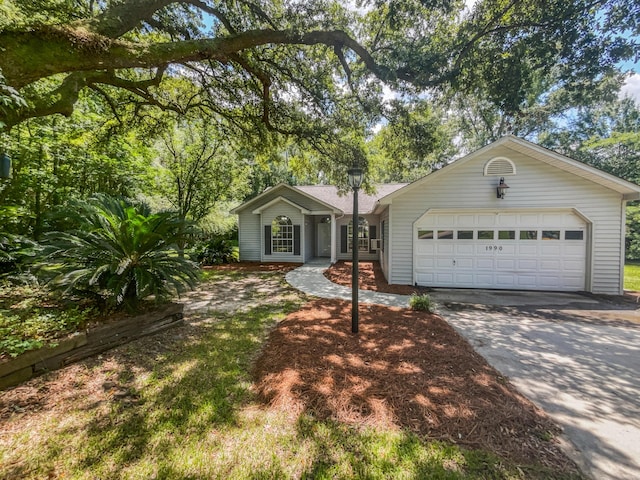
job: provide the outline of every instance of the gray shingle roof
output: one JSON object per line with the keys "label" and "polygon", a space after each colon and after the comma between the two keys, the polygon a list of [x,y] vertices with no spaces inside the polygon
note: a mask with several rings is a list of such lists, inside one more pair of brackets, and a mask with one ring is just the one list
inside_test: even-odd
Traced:
{"label": "gray shingle roof", "polygon": [[[308,185],[306,186],[295,186],[294,188],[325,203],[335,207],[341,210],[346,214],[353,214],[353,197],[351,189],[346,194],[340,195],[337,187],[326,185]],[[377,200],[407,185],[406,183],[398,183],[396,184],[380,184],[374,186],[376,191],[374,194],[368,194],[362,190],[359,191],[358,200],[358,210],[363,213],[367,213],[372,212],[375,207]]]}

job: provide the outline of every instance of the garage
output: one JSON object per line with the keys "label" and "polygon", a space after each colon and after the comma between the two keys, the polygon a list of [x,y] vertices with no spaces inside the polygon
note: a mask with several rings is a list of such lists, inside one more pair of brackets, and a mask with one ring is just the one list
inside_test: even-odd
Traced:
{"label": "garage", "polygon": [[417,285],[437,287],[580,291],[587,289],[586,283],[588,222],[573,209],[548,211],[428,211],[414,225],[414,281]]}

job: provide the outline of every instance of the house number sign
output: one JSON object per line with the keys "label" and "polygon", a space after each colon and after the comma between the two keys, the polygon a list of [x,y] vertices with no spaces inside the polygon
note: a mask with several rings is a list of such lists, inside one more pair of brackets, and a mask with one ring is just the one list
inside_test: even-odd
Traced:
{"label": "house number sign", "polygon": [[485,247],[486,252],[487,251],[502,251],[503,247],[501,246],[495,246],[497,245],[489,246],[491,245]]}

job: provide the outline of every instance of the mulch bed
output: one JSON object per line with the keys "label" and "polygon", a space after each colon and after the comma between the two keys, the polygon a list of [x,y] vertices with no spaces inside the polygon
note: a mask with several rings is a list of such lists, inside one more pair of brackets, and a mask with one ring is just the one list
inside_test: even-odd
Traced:
{"label": "mulch bed", "polygon": [[[405,295],[418,294],[427,292],[429,288],[406,285],[388,285],[378,261],[368,261],[366,262],[358,262],[359,270],[359,285],[361,289],[389,293]],[[351,287],[351,282],[352,262],[348,261],[338,261],[324,272],[325,277],[335,283],[346,286]]]}
{"label": "mulch bed", "polygon": [[266,263],[245,261],[245,262],[232,263],[213,266],[207,266],[201,267],[205,270],[230,271],[251,272],[287,272],[295,269],[301,266],[301,263]]}
{"label": "mulch bed", "polygon": [[449,441],[466,447],[485,449],[519,464],[542,464],[560,472],[577,473],[577,468],[552,441],[544,440],[560,430],[539,410],[483,359],[455,330],[439,317],[428,313],[374,305],[362,305],[360,311],[360,334],[351,334],[350,303],[336,300],[314,300],[289,316],[271,333],[267,345],[255,364],[253,373],[258,394],[267,405],[293,414],[307,412],[321,419],[330,419],[357,425],[406,428],[425,438]]}

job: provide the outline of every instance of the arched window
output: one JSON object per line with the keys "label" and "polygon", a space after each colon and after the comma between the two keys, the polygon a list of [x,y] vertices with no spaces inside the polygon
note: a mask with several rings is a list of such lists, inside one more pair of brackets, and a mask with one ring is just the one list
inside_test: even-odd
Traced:
{"label": "arched window", "polygon": [[277,216],[272,222],[271,230],[272,242],[272,253],[293,253],[293,225],[290,218],[282,215],[283,216]]}
{"label": "arched window", "polygon": [[[360,216],[358,220],[358,250],[362,252],[369,252],[369,226],[368,222],[365,218]],[[348,239],[348,251],[352,251],[353,241],[353,220],[349,222],[348,227],[347,235]]]}

